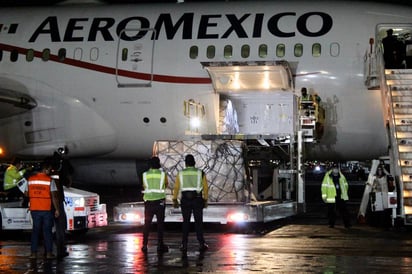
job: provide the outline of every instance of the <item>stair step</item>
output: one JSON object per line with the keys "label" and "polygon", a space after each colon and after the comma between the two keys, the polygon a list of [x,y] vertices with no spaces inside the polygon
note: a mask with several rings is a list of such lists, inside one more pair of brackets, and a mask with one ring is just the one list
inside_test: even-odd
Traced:
{"label": "stair step", "polygon": [[408,189],[412,189],[412,174],[402,174],[403,188]]}
{"label": "stair step", "polygon": [[407,168],[412,167],[412,160],[404,159],[402,159],[399,161],[402,168],[403,170],[403,168]]}
{"label": "stair step", "polygon": [[398,140],[399,138],[399,140],[402,139],[407,139],[412,138],[412,132],[397,132],[396,136]]}
{"label": "stair step", "polygon": [[406,126],[404,125],[408,126],[412,125],[412,119],[410,118],[400,118],[396,117],[395,120],[395,125],[400,126]]}
{"label": "stair step", "polygon": [[395,117],[393,118],[398,119],[412,119],[412,112],[410,113],[403,113],[395,114]]}
{"label": "stair step", "polygon": [[[401,82],[401,80],[390,80],[393,81],[391,85],[390,86],[387,82],[388,86],[392,92],[397,91],[407,91],[412,89],[411,85],[410,85],[406,82]],[[396,82],[397,81],[399,82]]]}
{"label": "stair step", "polygon": [[402,88],[402,86],[407,85],[412,85],[412,77],[411,79],[405,78],[400,79],[386,80],[387,85],[391,87],[391,89],[395,86],[401,86],[398,88]]}
{"label": "stair step", "polygon": [[412,153],[412,145],[400,145],[398,146],[399,152],[404,153]]}
{"label": "stair step", "polygon": [[392,96],[394,97],[405,96],[412,96],[412,86],[411,88],[403,90],[394,90],[390,91],[392,92]]}
{"label": "stair step", "polygon": [[393,102],[392,105],[393,103],[393,108],[397,108],[402,109],[406,108],[408,109],[412,108],[412,102]]}
{"label": "stair step", "polygon": [[408,206],[412,206],[412,198],[406,197],[408,198],[404,198],[404,205]]}
{"label": "stair step", "polygon": [[387,77],[394,74],[408,74],[412,73],[412,69],[385,69],[385,73],[386,77]]}
{"label": "stair step", "polygon": [[393,96],[392,98],[392,102],[395,103],[401,103],[403,102],[408,103],[412,102],[412,93],[411,96]]}
{"label": "stair step", "polygon": [[[411,179],[407,179],[410,180],[412,180],[412,165],[411,166],[402,166],[401,170],[402,174],[410,176]],[[410,160],[411,164],[412,164],[412,160],[411,162]]]}
{"label": "stair step", "polygon": [[390,74],[386,75],[386,79],[387,81],[390,80],[412,80],[412,73],[400,73],[396,74]]}
{"label": "stair step", "polygon": [[401,152],[400,154],[399,152],[399,159],[402,161],[410,161],[408,162],[412,163],[412,153],[405,152]]}
{"label": "stair step", "polygon": [[393,109],[393,110],[395,114],[395,115],[402,114],[412,114],[412,108],[403,108],[397,107]]}
{"label": "stair step", "polygon": [[397,125],[395,126],[397,133],[412,132],[412,124],[400,124],[402,125]]}
{"label": "stair step", "polygon": [[412,139],[408,138],[410,139],[406,138],[398,138],[397,143],[399,144],[397,145],[406,146],[412,146]]}

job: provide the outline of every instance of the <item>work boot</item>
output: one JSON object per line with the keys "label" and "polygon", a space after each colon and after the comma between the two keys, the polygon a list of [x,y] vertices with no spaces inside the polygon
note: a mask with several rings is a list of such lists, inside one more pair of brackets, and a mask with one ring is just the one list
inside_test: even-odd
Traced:
{"label": "work boot", "polygon": [[157,252],[160,253],[165,253],[169,251],[169,247],[167,245],[163,244],[159,244],[157,248]]}

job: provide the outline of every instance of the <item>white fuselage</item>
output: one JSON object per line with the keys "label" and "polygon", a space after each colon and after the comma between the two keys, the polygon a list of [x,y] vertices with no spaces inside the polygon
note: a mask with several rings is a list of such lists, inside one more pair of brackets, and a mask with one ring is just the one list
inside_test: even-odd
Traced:
{"label": "white fuselage", "polygon": [[[0,89],[27,94],[38,104],[32,110],[0,119],[0,144],[8,157],[16,154],[34,156],[51,154],[58,146],[68,146],[71,157],[100,156],[106,158],[147,158],[151,156],[153,141],[193,138],[185,134],[188,125],[183,108],[183,101],[191,99],[205,106],[205,118],[199,132],[216,134],[216,95],[207,72],[201,62],[237,62],[286,60],[292,67],[295,90],[298,95],[302,86],[319,94],[326,111],[326,125],[323,139],[308,149],[308,157],[315,159],[369,159],[386,154],[388,145],[380,89],[368,90],[365,84],[365,55],[370,49],[369,38],[378,39],[378,24],[406,24],[412,21],[412,9],[407,7],[349,2],[260,2],[242,2],[163,4],[72,6],[32,8],[2,8],[2,29],[0,33],[0,49],[2,53],[0,64]],[[150,82],[151,70],[154,74],[151,86],[119,87],[119,84],[144,84]],[[285,56],[277,56],[275,50],[279,44],[285,44]],[[303,44],[303,56],[295,56],[295,44]],[[313,44],[321,44],[320,56],[312,56]],[[267,55],[259,56],[259,45],[267,45]],[[225,46],[232,46],[232,55],[224,56]],[[243,45],[249,46],[249,56],[242,56]],[[65,60],[59,60],[59,49],[65,49]],[[197,55],[190,57],[192,46],[198,47]],[[50,49],[50,57],[42,57],[45,49]],[[28,60],[27,54],[31,49],[34,56],[33,60]],[[215,55],[209,55],[210,45],[215,47]],[[18,52],[18,59],[12,61],[13,50]],[[127,60],[122,62],[122,53]],[[122,33],[123,28],[131,29]]]}

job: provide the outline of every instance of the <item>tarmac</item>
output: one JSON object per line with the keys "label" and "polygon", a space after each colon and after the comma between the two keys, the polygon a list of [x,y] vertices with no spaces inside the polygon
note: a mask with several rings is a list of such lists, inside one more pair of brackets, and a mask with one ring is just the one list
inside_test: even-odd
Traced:
{"label": "tarmac", "polygon": [[[142,227],[130,225],[120,225],[112,222],[112,207],[120,201],[115,199],[134,199],[135,190],[127,189],[116,191],[102,188],[97,191],[101,196],[101,201],[108,204],[109,223],[107,227],[91,229],[84,235],[68,235],[67,249],[70,255],[61,260],[46,260],[40,257],[36,260],[30,260],[30,231],[0,231],[0,273],[157,273],[341,273],[412,273],[412,229],[408,227],[386,230],[382,228],[357,223],[355,219],[359,204],[359,199],[349,205],[354,225],[349,229],[344,228],[339,217],[335,229],[327,226],[326,209],[323,204],[318,203],[318,198],[310,200],[305,213],[278,221],[260,225],[234,227],[225,225],[205,224],[205,238],[209,246],[207,252],[199,252],[193,227],[190,236],[187,256],[183,256],[179,249],[181,240],[181,223],[166,224],[165,242],[169,247],[169,253],[157,254],[156,225],[150,235],[148,254],[141,252],[142,240]],[[318,193],[318,185],[307,190],[308,197],[315,197],[312,193]]]}
{"label": "tarmac", "polygon": [[412,273],[412,232],[406,228],[387,230],[362,224],[356,224],[348,230],[339,223],[333,228],[328,228],[326,219],[317,214],[311,213],[249,229],[236,229],[221,225],[205,225],[205,237],[210,249],[199,253],[194,231],[190,235],[187,257],[179,250],[181,233],[180,224],[166,225],[165,241],[169,248],[169,253],[157,254],[155,226],[150,236],[149,249],[146,256],[140,249],[142,242],[142,231],[140,227],[112,224],[103,228],[92,229],[84,235],[69,235],[67,245],[69,256],[61,260],[29,259],[30,249],[30,232],[3,232],[0,237],[0,273],[201,273],[205,272],[210,273]]}

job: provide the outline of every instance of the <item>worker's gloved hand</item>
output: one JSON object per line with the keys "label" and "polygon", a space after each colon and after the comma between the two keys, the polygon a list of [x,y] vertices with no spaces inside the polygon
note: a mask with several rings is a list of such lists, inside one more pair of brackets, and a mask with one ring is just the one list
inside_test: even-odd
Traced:
{"label": "worker's gloved hand", "polygon": [[178,208],[179,206],[178,200],[177,199],[173,199],[173,206],[174,208]]}
{"label": "worker's gloved hand", "polygon": [[208,206],[208,201],[204,199],[203,202],[203,208],[207,208]]}

